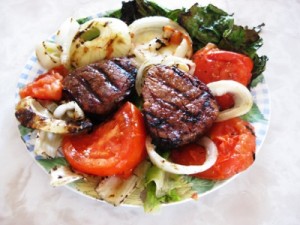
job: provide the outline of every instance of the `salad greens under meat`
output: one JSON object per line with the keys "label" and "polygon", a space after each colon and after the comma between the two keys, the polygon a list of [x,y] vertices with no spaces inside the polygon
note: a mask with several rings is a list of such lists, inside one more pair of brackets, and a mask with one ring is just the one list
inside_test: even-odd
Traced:
{"label": "salad greens under meat", "polygon": [[[98,22],[88,23],[94,18],[70,19],[61,26],[69,28],[60,30],[57,34],[56,43],[44,41],[37,52],[37,56],[44,59],[43,66],[47,69],[51,69],[49,73],[38,78],[37,82],[45,82],[49,85],[55,85],[55,90],[62,88],[60,83],[64,78],[58,75],[64,73],[62,68],[56,68],[62,64],[69,70],[72,71],[85,65],[98,56],[85,54],[96,46],[83,45],[79,47],[84,42],[95,40],[107,31],[108,27],[113,30],[111,35],[115,35],[123,45],[109,47],[118,50],[114,52],[108,48],[104,51],[97,49],[97,55],[101,55],[105,58],[119,57],[129,54],[130,50],[131,37],[126,33],[127,25],[138,33],[140,25],[132,25],[140,19],[156,16],[169,18],[175,23],[169,28],[173,34],[180,30],[180,49],[173,50],[184,59],[180,60],[174,57],[145,60],[147,56],[143,55],[137,60],[139,67],[145,70],[151,65],[161,63],[166,65],[171,61],[186,73],[194,74],[195,69],[192,64],[209,52],[217,53],[215,57],[219,57],[218,52],[223,50],[242,54],[251,60],[241,58],[251,62],[251,76],[244,89],[237,86],[230,81],[225,85],[244,91],[238,101],[245,106],[245,99],[250,98],[247,89],[253,88],[259,83],[263,81],[263,74],[268,60],[267,56],[259,56],[257,50],[263,45],[263,41],[259,34],[264,24],[259,25],[251,29],[235,24],[233,16],[213,5],[201,6],[197,4],[188,9],[184,8],[171,10],[163,8],[153,2],[145,0],[134,0],[122,3],[122,8],[105,14]],[[142,205],[147,213],[156,210],[163,204],[180,201],[191,198],[197,199],[198,195],[212,189],[220,181],[212,179],[204,179],[198,177],[166,172],[177,170],[171,167],[177,164],[171,164],[164,171],[154,162],[180,158],[178,162],[184,157],[179,154],[168,149],[159,148],[154,154],[154,147],[148,151],[150,158],[140,155],[145,159],[134,168],[131,176],[98,176],[75,172],[69,162],[61,153],[62,134],[79,133],[90,131],[94,121],[84,116],[84,112],[75,101],[64,102],[58,106],[57,101],[61,96],[57,91],[52,100],[41,100],[44,94],[28,98],[23,96],[34,96],[27,90],[19,92],[22,98],[16,109],[16,115],[18,119],[27,122],[27,127],[20,125],[19,128],[23,139],[28,144],[27,148],[34,148],[37,160],[51,175],[51,185],[58,186],[66,184],[93,198],[104,200],[114,205],[124,204],[137,205]],[[243,124],[263,121],[264,117],[256,104],[251,102],[246,107],[246,114],[241,116],[244,121],[234,120],[236,128],[242,130],[255,142],[253,130],[250,125]],[[130,101],[141,109],[143,108],[143,100],[141,96],[144,74],[137,72],[136,92],[128,96]],[[124,108],[138,121],[136,110],[127,104]],[[156,41],[156,50],[166,47],[166,43]],[[77,44],[73,46],[68,42],[63,42],[64,37],[72,37],[72,41]],[[118,115],[111,120],[119,122],[121,116]],[[137,45],[137,50],[134,54],[145,50]],[[211,133],[213,139],[214,134],[220,134],[220,129]],[[111,41],[108,37],[104,45],[110,45]],[[253,163],[255,152],[250,152],[251,158]],[[53,75],[58,76],[58,80],[51,80]],[[214,94],[214,85],[208,84]],[[74,53],[70,56],[66,54],[66,50]],[[190,51],[187,47],[188,43],[192,43]],[[71,141],[67,137],[68,141],[64,141],[64,146]],[[179,41],[173,35],[175,44]],[[193,55],[194,62],[188,60]],[[224,125],[229,117],[224,117]],[[97,133],[106,132],[105,128]],[[138,62],[141,58],[147,62]],[[105,61],[109,66],[112,61]],[[152,145],[148,143],[147,147],[152,148]],[[113,61],[119,65],[121,61]],[[192,149],[186,149],[192,154]],[[110,127],[109,122],[104,126]],[[201,154],[205,156],[205,150]],[[228,56],[226,51],[224,56]],[[216,162],[212,160],[212,164]]]}

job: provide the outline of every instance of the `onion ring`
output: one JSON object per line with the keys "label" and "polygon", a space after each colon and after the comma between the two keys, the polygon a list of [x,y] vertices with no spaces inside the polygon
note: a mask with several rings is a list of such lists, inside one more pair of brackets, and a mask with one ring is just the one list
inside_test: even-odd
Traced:
{"label": "onion ring", "polygon": [[208,138],[206,137],[201,138],[197,143],[202,146],[204,146],[207,152],[206,153],[206,161],[201,165],[191,165],[189,166],[177,164],[171,162],[160,156],[155,150],[155,146],[151,142],[151,138],[148,136],[146,139],[146,148],[150,159],[152,163],[161,169],[167,172],[175,174],[194,174],[202,172],[208,169],[214,165],[217,159],[218,153],[216,145]]}
{"label": "onion ring", "polygon": [[216,121],[218,121],[217,122],[226,120],[243,115],[250,111],[251,108],[253,104],[253,101],[252,96],[249,90],[243,85],[235,81],[229,80],[219,80],[221,81],[212,82],[208,84],[207,85],[210,90],[214,96],[219,96],[223,95],[227,93],[233,94],[234,102],[235,102],[234,107],[220,112],[218,117]]}

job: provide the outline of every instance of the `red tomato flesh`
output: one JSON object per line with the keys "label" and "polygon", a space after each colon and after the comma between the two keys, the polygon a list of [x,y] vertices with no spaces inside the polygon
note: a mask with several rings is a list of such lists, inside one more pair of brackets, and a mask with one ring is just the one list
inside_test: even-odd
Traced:
{"label": "red tomato flesh", "polygon": [[133,169],[143,160],[146,154],[145,147],[145,143],[146,133],[142,114],[139,109],[129,102],[126,102],[115,114],[112,119],[98,126],[92,133],[80,135],[64,137],[62,147],[65,157],[72,167],[77,170],[84,173],[101,176],[107,176],[118,175],[123,177],[127,177],[131,174]]}
{"label": "red tomato flesh", "polygon": [[26,98],[24,97],[30,96],[34,98],[46,100],[52,100],[57,101],[61,99],[63,86],[62,85],[63,76],[64,76],[68,73],[67,69],[62,66],[61,66],[54,68],[43,74],[39,76],[32,82],[25,86],[19,93],[21,98]]}
{"label": "red tomato flesh", "polygon": [[[254,161],[255,147],[256,149],[255,136],[252,129],[254,129],[251,124],[238,118],[234,118],[223,122],[215,123],[209,133],[209,136],[216,145],[218,150],[218,157],[216,163],[209,169],[203,172],[193,175],[193,176],[204,179],[219,180],[227,179],[240,172],[248,168]],[[171,158],[174,162],[185,165],[202,165],[206,158],[206,151],[200,146],[195,144],[191,144],[171,152]]]}
{"label": "red tomato flesh", "polygon": [[[215,45],[209,44],[209,45],[199,50],[194,54],[193,59],[196,65],[195,72],[194,74],[203,82],[206,84],[217,81],[222,80],[233,80],[238,82],[246,86],[249,84],[252,76],[251,72],[253,68],[253,61],[248,57],[244,55],[238,53],[227,51],[219,50]],[[221,110],[228,109],[234,105],[234,101],[231,95],[226,94],[226,98],[218,97],[216,98],[220,106]]]}

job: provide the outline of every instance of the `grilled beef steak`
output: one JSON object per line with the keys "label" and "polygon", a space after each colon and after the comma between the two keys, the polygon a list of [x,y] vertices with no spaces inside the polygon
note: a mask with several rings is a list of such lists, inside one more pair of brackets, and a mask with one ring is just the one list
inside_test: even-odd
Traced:
{"label": "grilled beef steak", "polygon": [[142,95],[144,99],[144,113],[146,120],[146,126],[155,144],[165,148],[177,147],[195,141],[199,136],[203,135],[206,130],[210,128],[219,113],[218,106],[213,96],[206,85],[193,76],[176,68],[162,65],[155,65],[150,68],[146,75],[142,91]]}
{"label": "grilled beef steak", "polygon": [[84,111],[89,114],[106,115],[115,110],[120,103],[130,94],[134,84],[137,70],[129,58],[115,58],[113,59],[100,61],[77,69],[70,73],[63,81],[64,91],[65,96],[74,100],[79,104]]}

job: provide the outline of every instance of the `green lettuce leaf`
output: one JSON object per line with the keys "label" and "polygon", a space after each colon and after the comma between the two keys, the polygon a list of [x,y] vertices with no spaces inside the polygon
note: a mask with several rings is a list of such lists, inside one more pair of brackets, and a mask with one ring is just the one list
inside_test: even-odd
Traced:
{"label": "green lettuce leaf", "polygon": [[188,182],[192,184],[192,186],[193,190],[197,191],[198,194],[203,193],[212,189],[216,183],[216,181],[208,180],[204,179],[200,179],[190,176],[186,176],[185,178]]}
{"label": "green lettuce leaf", "polygon": [[56,166],[68,166],[69,164],[64,157],[57,157],[59,158],[43,159],[37,159],[37,162],[43,166],[48,172],[53,168]]}
{"label": "green lettuce leaf", "polygon": [[25,127],[25,126],[20,125],[18,126],[21,136],[24,136],[30,134],[33,130],[33,129]]}
{"label": "green lettuce leaf", "polygon": [[266,122],[266,119],[265,119],[263,114],[260,111],[256,103],[255,102],[252,106],[251,110],[246,114],[240,117],[242,118],[242,119],[247,121],[251,123],[256,122]]}
{"label": "green lettuce leaf", "polygon": [[153,166],[147,171],[145,183],[146,189],[146,193],[144,205],[144,210],[147,212],[152,212],[158,210],[163,203],[168,203],[180,201],[184,199],[190,198],[196,194],[196,191],[192,189],[192,184],[187,181],[184,176],[173,174],[168,173],[156,167],[157,166]]}

